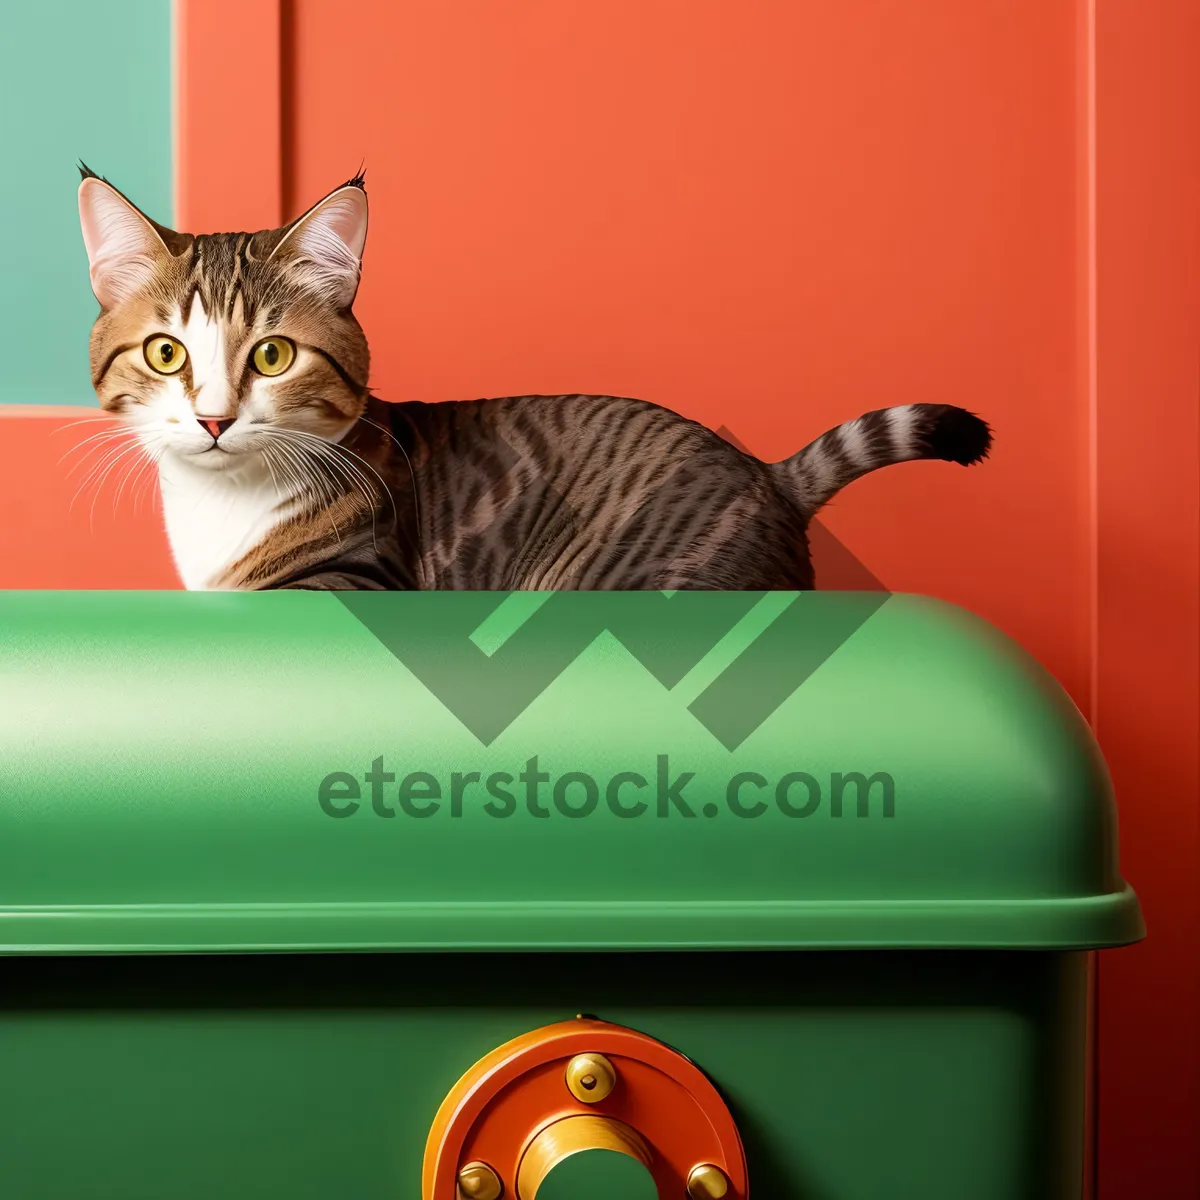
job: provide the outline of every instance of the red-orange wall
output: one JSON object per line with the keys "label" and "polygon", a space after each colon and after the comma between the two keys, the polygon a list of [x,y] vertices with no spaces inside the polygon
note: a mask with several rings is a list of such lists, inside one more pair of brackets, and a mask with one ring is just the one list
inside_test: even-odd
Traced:
{"label": "red-orange wall", "polygon": [[[150,474],[132,451],[118,458],[131,443],[125,438],[119,444],[104,435],[117,428],[95,410],[80,406],[23,406],[0,404],[0,446],[4,447],[0,480],[0,588],[175,588],[180,586],[171,563]],[[81,269],[86,271],[86,259],[81,248]]]}
{"label": "red-orange wall", "polygon": [[[1124,870],[1144,899],[1151,935],[1145,946],[1104,956],[1099,983],[1099,1195],[1106,1200],[1174,1200],[1198,1194],[1197,967],[1200,393],[1200,5],[1190,0],[910,0],[907,4],[814,0],[519,0],[178,0],[178,211],[184,229],[260,227],[290,217],[366,163],[372,222],[359,310],[375,351],[373,383],[385,399],[443,399],[526,391],[609,391],[651,398],[734,434],[763,457],[779,457],[862,409],[917,400],[963,402],[995,425],[995,455],[978,470],[912,463],[856,483],[827,514],[827,524],[890,588],[928,592],[965,604],[1017,637],[1057,674],[1096,724],[1120,792]],[[91,534],[86,511],[69,514],[56,460],[75,435],[46,436],[46,419],[7,416],[0,427],[10,450],[0,500],[21,516],[0,586],[167,586],[173,578],[155,517],[111,519],[112,488],[102,495]]]}
{"label": "red-orange wall", "polygon": [[1096,18],[1096,415],[1093,428],[1096,459],[1095,724],[1121,800],[1122,859],[1140,894],[1151,932],[1145,944],[1103,959],[1100,972],[1100,1181],[1103,1200],[1176,1200],[1200,1196],[1200,1080],[1197,1028],[1200,1021],[1200,670],[1200,68],[1200,4],[1193,0],[1104,0]]}

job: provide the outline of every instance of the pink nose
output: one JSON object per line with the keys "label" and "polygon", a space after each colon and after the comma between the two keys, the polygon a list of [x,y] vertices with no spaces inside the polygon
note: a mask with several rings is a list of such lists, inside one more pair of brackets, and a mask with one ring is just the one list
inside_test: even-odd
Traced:
{"label": "pink nose", "polygon": [[212,436],[217,441],[227,429],[234,424],[234,419],[215,419],[211,418],[197,417],[199,422]]}

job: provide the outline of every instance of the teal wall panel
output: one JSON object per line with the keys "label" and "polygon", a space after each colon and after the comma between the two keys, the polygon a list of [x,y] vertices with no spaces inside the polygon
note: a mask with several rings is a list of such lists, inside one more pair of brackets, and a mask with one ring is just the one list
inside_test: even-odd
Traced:
{"label": "teal wall panel", "polygon": [[5,4],[0,30],[0,344],[0,404],[96,404],[89,381],[87,348],[89,328],[98,310],[88,282],[87,261],[78,224],[76,160],[81,158],[157,219],[172,220],[171,7],[169,0],[41,0],[37,3]]}

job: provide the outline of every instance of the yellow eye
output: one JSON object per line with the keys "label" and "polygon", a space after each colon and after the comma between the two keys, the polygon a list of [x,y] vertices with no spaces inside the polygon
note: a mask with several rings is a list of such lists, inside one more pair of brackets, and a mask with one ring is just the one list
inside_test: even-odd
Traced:
{"label": "yellow eye", "polygon": [[269,337],[259,342],[254,348],[251,355],[251,361],[255,370],[265,376],[278,376],[289,368],[295,358],[295,347],[291,341],[282,337]]}
{"label": "yellow eye", "polygon": [[144,345],[144,356],[148,365],[156,372],[165,375],[172,375],[181,370],[187,359],[187,351],[181,342],[169,336],[158,335],[148,339]]}

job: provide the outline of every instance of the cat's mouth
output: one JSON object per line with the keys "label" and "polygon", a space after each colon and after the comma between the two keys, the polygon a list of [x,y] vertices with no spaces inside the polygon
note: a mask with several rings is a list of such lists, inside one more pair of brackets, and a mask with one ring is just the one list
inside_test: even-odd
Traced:
{"label": "cat's mouth", "polygon": [[234,457],[229,450],[215,443],[201,449],[183,452],[185,457],[195,460],[201,460],[206,459],[210,462],[214,462],[220,459]]}
{"label": "cat's mouth", "polygon": [[202,449],[190,450],[177,449],[176,453],[179,458],[196,467],[216,471],[228,471],[242,465],[249,456],[244,453],[232,451],[214,443]]}

